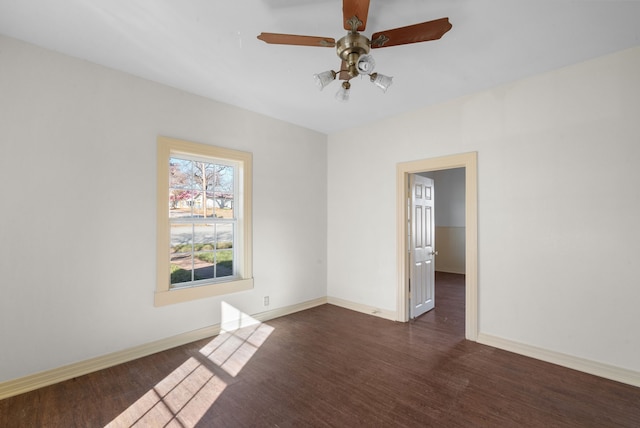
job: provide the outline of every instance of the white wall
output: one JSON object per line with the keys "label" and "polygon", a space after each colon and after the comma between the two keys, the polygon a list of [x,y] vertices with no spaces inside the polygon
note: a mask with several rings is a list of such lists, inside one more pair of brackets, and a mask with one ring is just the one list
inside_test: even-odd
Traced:
{"label": "white wall", "polygon": [[435,208],[435,223],[436,227],[465,227],[465,168],[456,168],[451,169],[434,171],[428,173],[434,180],[437,201],[437,205]]}
{"label": "white wall", "polygon": [[640,318],[637,311],[640,300],[637,261],[640,251],[640,191],[640,119],[640,48],[635,48],[435,106],[329,136],[328,207],[328,296],[395,311],[396,297],[395,175],[396,163],[473,151],[478,151],[479,267],[479,333],[640,372]]}
{"label": "white wall", "polygon": [[[0,210],[0,382],[101,355],[219,323],[221,299],[250,314],[326,296],[326,136],[291,125],[12,40],[0,36],[0,176],[2,204]],[[248,151],[254,154],[254,291],[157,308],[152,305],[155,286],[155,246],[156,138],[158,134]],[[262,306],[265,295],[270,295],[270,307]]]}

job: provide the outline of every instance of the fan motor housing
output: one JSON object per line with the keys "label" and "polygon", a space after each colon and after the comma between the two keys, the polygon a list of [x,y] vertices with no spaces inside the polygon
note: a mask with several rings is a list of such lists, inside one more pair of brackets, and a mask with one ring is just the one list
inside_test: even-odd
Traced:
{"label": "fan motor housing", "polygon": [[337,41],[336,46],[337,55],[344,61],[346,62],[348,68],[347,71],[350,76],[354,77],[358,75],[356,64],[360,56],[369,53],[370,49],[370,43],[369,39],[356,32],[357,33],[350,33]]}

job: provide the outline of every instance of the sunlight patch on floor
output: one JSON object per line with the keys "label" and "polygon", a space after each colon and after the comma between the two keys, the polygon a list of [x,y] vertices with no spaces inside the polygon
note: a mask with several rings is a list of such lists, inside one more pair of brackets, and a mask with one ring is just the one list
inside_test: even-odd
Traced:
{"label": "sunlight patch on floor", "polygon": [[235,377],[272,332],[273,328],[254,319],[239,311],[235,308],[223,302],[222,307],[223,331],[208,344],[199,351],[216,365]]}
{"label": "sunlight patch on floor", "polygon": [[222,312],[221,333],[201,349],[202,361],[195,357],[191,357],[156,385],[104,428],[161,426],[194,427],[223,392],[227,384],[214,373],[214,367],[220,368],[233,377],[238,374],[266,340],[274,329],[243,313],[227,303],[222,302]]}

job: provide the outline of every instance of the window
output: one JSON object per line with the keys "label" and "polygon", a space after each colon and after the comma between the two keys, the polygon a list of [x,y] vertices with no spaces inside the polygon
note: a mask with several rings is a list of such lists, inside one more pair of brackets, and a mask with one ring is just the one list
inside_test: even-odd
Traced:
{"label": "window", "polygon": [[253,285],[251,262],[251,154],[244,152],[162,137],[158,137],[157,267],[157,286],[154,305],[159,306],[250,289]]}

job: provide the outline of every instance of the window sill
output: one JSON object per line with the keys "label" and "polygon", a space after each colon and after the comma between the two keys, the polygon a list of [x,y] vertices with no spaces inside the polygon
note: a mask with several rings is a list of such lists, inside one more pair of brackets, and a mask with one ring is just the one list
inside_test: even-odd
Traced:
{"label": "window sill", "polygon": [[253,277],[246,279],[241,279],[207,285],[170,290],[166,291],[156,291],[153,305],[157,307],[210,297],[249,290],[253,288]]}

